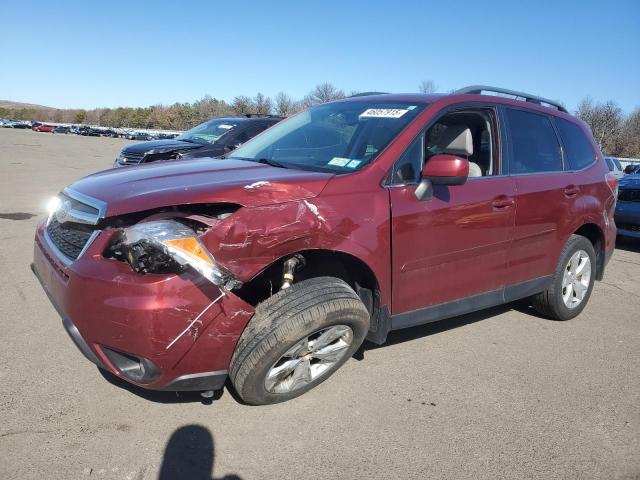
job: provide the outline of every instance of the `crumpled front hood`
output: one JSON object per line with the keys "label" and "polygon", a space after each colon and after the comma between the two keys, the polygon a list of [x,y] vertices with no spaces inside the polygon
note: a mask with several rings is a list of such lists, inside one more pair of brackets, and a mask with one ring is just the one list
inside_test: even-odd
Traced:
{"label": "crumpled front hood", "polygon": [[249,161],[226,159],[200,158],[175,162],[164,162],[136,167],[107,170],[86,176],[68,187],[75,191],[107,203],[106,217],[170,206],[185,204],[220,203],[233,203],[245,206],[260,206],[310,198],[319,194],[333,174],[280,168]]}

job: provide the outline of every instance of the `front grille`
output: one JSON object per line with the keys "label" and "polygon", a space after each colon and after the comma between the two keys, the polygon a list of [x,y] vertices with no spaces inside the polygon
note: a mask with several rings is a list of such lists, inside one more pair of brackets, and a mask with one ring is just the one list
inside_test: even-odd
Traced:
{"label": "front grille", "polygon": [[120,154],[118,161],[124,165],[139,164],[142,160],[144,156],[144,153],[126,153],[124,152]]}
{"label": "front grille", "polygon": [[616,226],[620,229],[629,231],[640,232],[640,225],[627,223],[622,223],[616,222]]}
{"label": "front grille", "polygon": [[53,215],[46,229],[49,237],[55,246],[67,257],[73,260],[77,259],[89,240],[95,229],[95,226],[84,225],[75,223],[67,222],[61,224]]}
{"label": "front grille", "polygon": [[619,189],[618,200],[622,201],[633,202],[640,202],[640,189]]}

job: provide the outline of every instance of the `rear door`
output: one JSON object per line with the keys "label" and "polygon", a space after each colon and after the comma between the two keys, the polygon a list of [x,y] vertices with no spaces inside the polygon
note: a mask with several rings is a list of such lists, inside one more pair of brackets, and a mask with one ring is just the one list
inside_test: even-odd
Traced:
{"label": "rear door", "polygon": [[506,120],[510,146],[509,171],[515,182],[516,192],[516,211],[513,243],[510,249],[507,274],[508,284],[513,285],[537,279],[553,274],[557,264],[557,260],[567,238],[566,227],[573,209],[573,205],[580,192],[580,186],[573,183],[574,176],[569,172],[564,171],[561,144],[550,116],[528,110],[505,106],[503,112]]}

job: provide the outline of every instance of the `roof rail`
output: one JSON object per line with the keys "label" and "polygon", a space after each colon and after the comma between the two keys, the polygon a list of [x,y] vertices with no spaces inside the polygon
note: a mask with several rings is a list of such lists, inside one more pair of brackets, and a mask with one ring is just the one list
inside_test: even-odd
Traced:
{"label": "roof rail", "polygon": [[473,85],[475,86],[470,86],[459,89],[453,92],[453,94],[482,94],[483,91],[504,94],[524,98],[526,102],[542,105],[544,104],[553,107],[562,112],[568,113],[565,107],[556,101],[533,95],[522,92],[496,87],[481,85]]}
{"label": "roof rail", "polygon": [[257,113],[245,113],[240,116],[243,116],[247,118],[281,118],[280,116],[271,114]]}
{"label": "roof rail", "polygon": [[360,97],[374,95],[386,94],[389,92],[377,92],[371,91],[373,92],[363,92],[354,94],[349,96],[348,98]]}

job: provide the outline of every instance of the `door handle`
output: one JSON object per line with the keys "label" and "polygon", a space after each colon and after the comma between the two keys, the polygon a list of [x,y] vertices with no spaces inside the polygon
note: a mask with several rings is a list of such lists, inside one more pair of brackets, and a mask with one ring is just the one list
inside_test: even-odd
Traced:
{"label": "door handle", "polygon": [[577,186],[573,184],[569,185],[564,188],[564,192],[565,196],[570,197],[574,197],[580,192],[580,188]]}
{"label": "door handle", "polygon": [[515,201],[512,197],[505,196],[501,196],[493,200],[492,204],[493,208],[498,209],[505,209],[510,207],[514,205]]}

